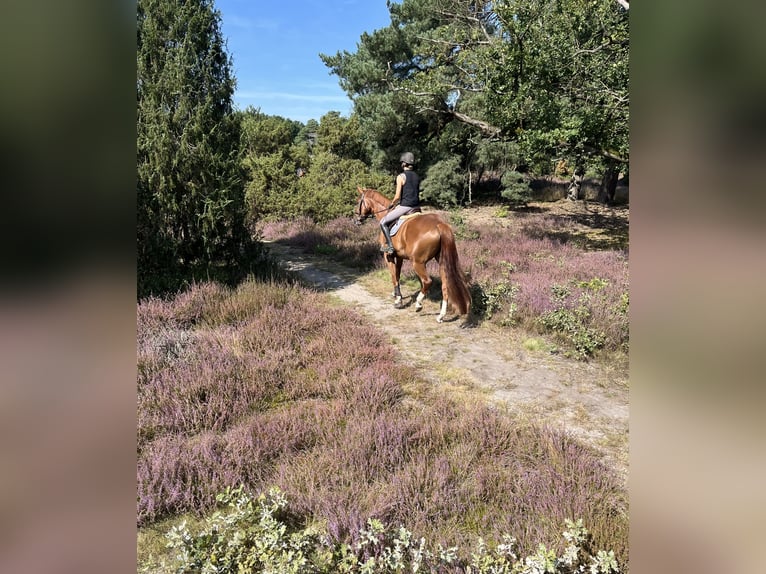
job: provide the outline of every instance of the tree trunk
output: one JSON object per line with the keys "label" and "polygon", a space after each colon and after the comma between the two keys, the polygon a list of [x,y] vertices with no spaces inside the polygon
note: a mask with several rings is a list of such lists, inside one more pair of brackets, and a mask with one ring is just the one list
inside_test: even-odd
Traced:
{"label": "tree trunk", "polygon": [[576,170],[572,177],[568,190],[567,199],[575,201],[580,198],[580,194],[583,177],[583,173]]}
{"label": "tree trunk", "polygon": [[614,202],[614,200],[619,173],[617,166],[614,162],[608,162],[603,176],[598,198],[599,202],[610,204]]}

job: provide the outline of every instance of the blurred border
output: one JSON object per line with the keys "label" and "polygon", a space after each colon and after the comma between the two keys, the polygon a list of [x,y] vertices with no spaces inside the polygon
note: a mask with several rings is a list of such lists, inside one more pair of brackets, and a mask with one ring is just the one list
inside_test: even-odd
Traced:
{"label": "blurred border", "polygon": [[4,77],[0,89],[0,149],[3,158],[2,290],[0,301],[0,352],[3,367],[0,412],[3,469],[0,479],[0,572],[135,572],[135,41],[136,2],[126,1],[78,0],[66,2],[6,2],[0,22],[0,60]]}
{"label": "blurred border", "polygon": [[754,572],[762,569],[759,551],[760,520],[764,512],[763,377],[766,355],[762,333],[766,270],[763,216],[763,172],[766,147],[765,37],[760,30],[764,8],[753,2],[673,1],[632,2],[631,18],[632,212],[631,223],[631,572]]}

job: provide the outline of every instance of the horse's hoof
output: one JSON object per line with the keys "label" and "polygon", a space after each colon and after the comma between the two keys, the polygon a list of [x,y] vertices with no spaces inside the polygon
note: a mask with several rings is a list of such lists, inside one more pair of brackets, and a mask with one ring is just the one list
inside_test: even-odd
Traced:
{"label": "horse's hoof", "polygon": [[438,323],[442,323],[444,318],[443,316],[439,316],[438,315],[437,320]]}
{"label": "horse's hoof", "polygon": [[415,311],[418,312],[422,310],[423,306],[419,304],[416,304],[415,307]]}

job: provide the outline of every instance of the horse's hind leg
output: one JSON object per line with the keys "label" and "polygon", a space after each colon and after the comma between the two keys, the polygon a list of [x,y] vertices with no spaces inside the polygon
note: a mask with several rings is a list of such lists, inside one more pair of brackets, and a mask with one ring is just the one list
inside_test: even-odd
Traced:
{"label": "horse's hind leg", "polygon": [[448,302],[446,298],[444,298],[441,303],[441,307],[439,315],[437,317],[437,322],[441,323],[446,315]]}
{"label": "horse's hind leg", "polygon": [[416,298],[415,310],[420,311],[423,307],[422,303],[429,291],[432,281],[426,269],[425,263],[421,262],[413,262],[413,270],[418,276],[421,282],[421,289]]}
{"label": "horse's hind leg", "polygon": [[442,275],[443,282],[442,285],[442,299],[440,311],[439,315],[437,317],[437,322],[441,323],[446,315],[448,302],[448,290],[446,281],[444,281],[444,275]]}

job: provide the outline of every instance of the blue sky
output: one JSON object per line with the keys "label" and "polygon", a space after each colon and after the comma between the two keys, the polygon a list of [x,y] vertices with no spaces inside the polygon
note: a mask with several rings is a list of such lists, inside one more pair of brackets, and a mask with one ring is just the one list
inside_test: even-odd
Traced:
{"label": "blue sky", "polygon": [[215,0],[222,17],[222,31],[227,41],[228,52],[232,57],[237,86],[234,98],[235,105],[242,110],[251,105],[270,115],[277,115],[304,123],[312,118],[318,120],[329,111],[338,111],[345,117],[351,112],[352,104],[338,83],[338,79],[320,60],[319,53],[334,55],[337,51],[355,52],[361,35],[387,26],[391,22],[385,0]]}

